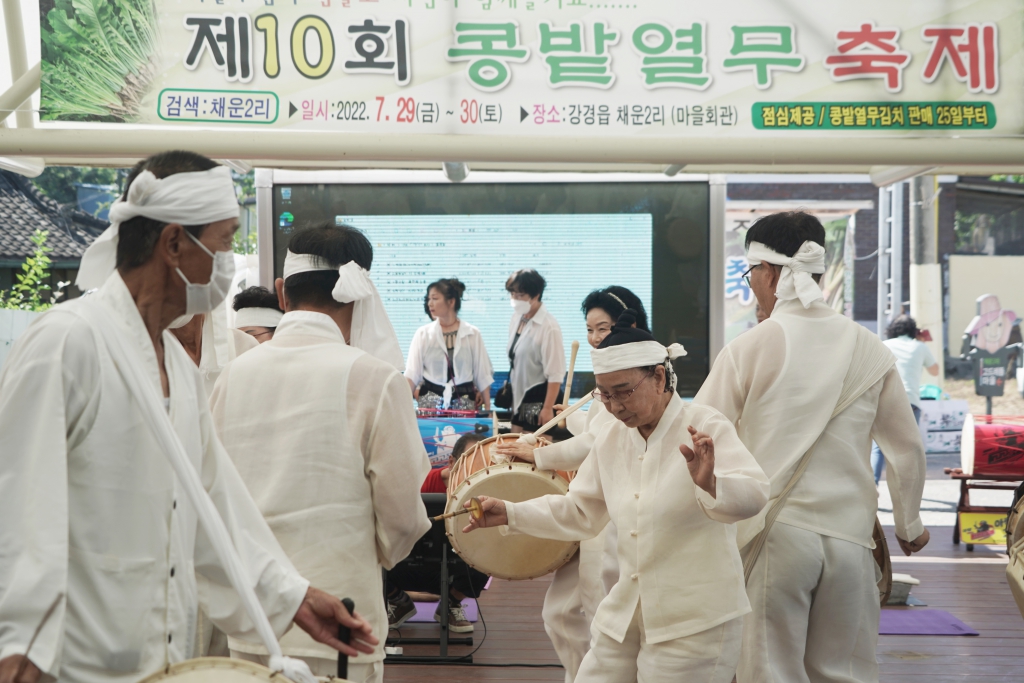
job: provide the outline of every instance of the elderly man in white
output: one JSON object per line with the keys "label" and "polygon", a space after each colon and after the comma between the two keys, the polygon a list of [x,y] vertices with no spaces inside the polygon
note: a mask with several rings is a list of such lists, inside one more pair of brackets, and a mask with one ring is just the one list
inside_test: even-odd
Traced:
{"label": "elderly man in white", "polygon": [[[368,270],[372,263],[372,246],[366,236],[352,227],[329,224],[309,228],[292,236],[277,289],[284,313],[273,339],[232,362],[217,382],[211,401],[215,427],[242,478],[281,545],[301,573],[334,594],[349,596],[377,632],[386,633],[388,625],[381,573],[406,557],[417,540],[431,528],[419,491],[430,466],[416,422],[407,382],[392,364],[346,343],[358,335],[367,340],[375,330],[387,335],[392,329]],[[317,675],[326,676],[338,670],[334,650],[295,630],[282,638],[283,653],[303,658]],[[383,645],[350,661],[347,676],[354,683],[376,683],[383,679]],[[269,654],[264,647],[230,638],[232,657],[261,661]],[[363,302],[365,316],[359,317],[358,302]]]}
{"label": "elderly man in white", "polygon": [[[84,289],[100,286],[94,294],[55,307],[32,324],[9,356],[0,379],[0,649],[0,683],[34,683],[41,679],[88,683],[131,683],[191,656],[200,593],[214,623],[232,636],[269,643],[277,656],[271,667],[303,681],[313,680],[304,664],[281,657],[275,640],[294,622],[315,638],[350,655],[372,650],[377,641],[364,621],[350,615],[338,599],[313,588],[294,569],[271,533],[214,433],[203,384],[196,367],[167,330],[173,320],[212,310],[225,297],[232,274],[232,237],[238,225],[238,208],[229,171],[200,155],[170,151],[140,162],[130,176],[125,197],[111,208],[112,227],[85,253],[79,281]],[[354,629],[355,648],[337,641],[339,623]]]}
{"label": "elderly man in white", "polygon": [[875,655],[879,610],[872,536],[877,507],[877,494],[869,461],[872,437],[881,445],[890,468],[889,484],[899,545],[906,554],[920,550],[929,540],[919,515],[925,472],[924,452],[917,426],[891,353],[874,334],[826,306],[814,276],[825,272],[825,232],[817,218],[797,211],[763,217],[746,234],[751,286],[760,306],[771,317],[726,346],[693,403],[715,408],[736,424],[739,436],[771,480],[771,502],[764,514],[738,525],[752,611],[745,620],[743,651],[737,677],[740,683],[783,681],[787,683],[879,681]]}
{"label": "elderly man in white", "polygon": [[576,676],[577,683],[675,683],[679,681],[731,682],[739,655],[743,615],[751,610],[745,592],[734,523],[756,515],[767,501],[768,481],[727,420],[713,408],[686,405],[676,393],[671,361],[683,352],[677,344],[666,349],[647,332],[633,327],[632,310],[622,313],[614,330],[592,354],[598,397],[618,420],[604,427],[565,496],[551,495],[517,504],[481,496],[485,513],[481,520],[472,520],[465,530],[507,524],[509,532],[562,540],[581,540],[595,536],[611,520],[617,530],[620,580],[601,603],[593,620],[593,643]]}

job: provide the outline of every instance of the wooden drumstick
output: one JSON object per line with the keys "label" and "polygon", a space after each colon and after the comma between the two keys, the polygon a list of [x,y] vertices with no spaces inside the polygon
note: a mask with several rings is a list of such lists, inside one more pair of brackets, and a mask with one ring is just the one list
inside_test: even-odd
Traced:
{"label": "wooden drumstick", "polygon": [[559,415],[555,417],[537,430],[532,432],[532,436],[536,437],[541,435],[553,428],[563,419],[588,403],[593,397],[593,390],[584,395],[579,401],[568,408]]}
{"label": "wooden drumstick", "polygon": [[465,508],[452,512],[432,517],[432,521],[439,521],[468,513],[472,514],[473,518],[478,520],[483,517],[483,512],[479,498],[473,497],[470,501],[471,506],[469,508]]}
{"label": "wooden drumstick", "polygon": [[[571,343],[571,353],[567,376],[565,391],[563,397],[562,404],[568,407],[572,387],[575,363],[580,344],[576,339]],[[563,410],[561,421],[558,423],[560,428],[565,429],[566,427],[565,413]]]}

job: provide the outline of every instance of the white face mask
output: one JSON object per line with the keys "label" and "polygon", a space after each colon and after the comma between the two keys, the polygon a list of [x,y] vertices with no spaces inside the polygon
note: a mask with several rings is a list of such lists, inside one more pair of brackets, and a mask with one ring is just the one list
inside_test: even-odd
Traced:
{"label": "white face mask", "polygon": [[530,312],[531,302],[527,300],[527,301],[515,299],[511,299],[511,306],[517,315],[525,315]]}
{"label": "white face mask", "polygon": [[186,234],[208,255],[213,259],[213,266],[209,283],[199,284],[190,283],[180,269],[176,269],[178,274],[186,284],[186,316],[210,312],[225,300],[235,273],[234,256],[233,251],[222,251],[212,252],[195,237],[186,230]]}

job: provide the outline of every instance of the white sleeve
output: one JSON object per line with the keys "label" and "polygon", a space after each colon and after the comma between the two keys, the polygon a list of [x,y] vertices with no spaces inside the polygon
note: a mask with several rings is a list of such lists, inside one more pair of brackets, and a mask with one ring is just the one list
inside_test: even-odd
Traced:
{"label": "white sleeve", "polygon": [[384,569],[390,569],[407,556],[418,539],[430,529],[430,522],[420,495],[420,488],[430,469],[430,464],[420,435],[406,382],[395,372],[390,376],[380,397],[369,431],[366,449],[366,472],[370,483],[375,525],[378,558]]}
{"label": "white sleeve", "polygon": [[410,345],[404,376],[415,386],[420,385],[423,379],[423,361],[422,350],[423,340],[422,327],[416,331]]}
{"label": "white sleeve", "polygon": [[474,336],[474,384],[479,391],[484,392],[488,390],[493,383],[493,368],[482,335],[478,330]]}
{"label": "white sleeve", "polygon": [[[81,333],[77,344],[91,367],[69,365],[64,346],[74,320],[61,320],[67,327],[47,325],[52,319],[31,325],[6,360],[0,383],[0,549],[0,659],[26,652],[27,646],[47,610],[61,592],[65,597],[37,636],[31,652],[31,660],[43,673],[55,678],[60,673],[60,653],[64,630],[69,561],[68,440],[77,430],[88,431],[86,408],[99,402],[98,382],[84,382],[85,386],[96,387],[95,396],[87,396],[78,384],[99,362],[89,329],[83,325],[75,326]],[[47,316],[63,315],[55,311]]]}
{"label": "white sleeve", "polygon": [[[200,425],[204,446],[204,454],[201,475],[203,485],[210,495],[252,580],[255,592],[278,639],[288,630],[309,586],[309,582],[299,575],[269,527],[216,434],[210,410],[202,400],[200,407]],[[257,632],[230,582],[206,533],[200,525],[197,531],[195,550],[195,566],[198,589],[211,621],[230,636],[255,643],[262,643]],[[216,407],[223,402],[227,376],[231,369],[230,363],[219,379],[212,399]],[[198,390],[202,396],[202,385],[199,379]]]}
{"label": "white sleeve", "polygon": [[741,417],[748,393],[742,382],[730,347],[726,346],[719,354],[708,376],[694,398],[692,403],[714,408],[735,424]]}
{"label": "white sleeve", "polygon": [[917,423],[914,417],[908,397],[898,372],[894,367],[885,377],[871,434],[881,450],[888,466],[886,478],[892,500],[896,535],[905,540],[915,540],[924,532],[924,526],[920,514],[926,470],[926,458]]}
{"label": "white sleeve", "polygon": [[[725,523],[733,523],[756,516],[769,500],[770,482],[752,455],[740,440],[731,422],[717,411],[694,428],[711,435],[714,445],[716,492],[715,498],[694,484],[694,489],[699,504],[706,516],[713,520]],[[686,445],[692,447],[692,443],[687,432]]]}
{"label": "white sleeve", "polygon": [[567,440],[552,444],[548,446],[535,449],[534,454],[536,466],[540,469],[553,470],[575,471],[579,469],[590,452],[596,440],[595,434],[589,430]]}
{"label": "white sleeve", "polygon": [[551,325],[545,327],[541,347],[545,378],[550,383],[563,381],[566,371],[565,352],[561,330],[556,321]]}
{"label": "white sleeve", "polygon": [[509,532],[556,540],[579,541],[595,537],[607,524],[609,520],[597,459],[592,457],[585,460],[572,482],[566,495],[549,495],[519,503],[506,502]]}

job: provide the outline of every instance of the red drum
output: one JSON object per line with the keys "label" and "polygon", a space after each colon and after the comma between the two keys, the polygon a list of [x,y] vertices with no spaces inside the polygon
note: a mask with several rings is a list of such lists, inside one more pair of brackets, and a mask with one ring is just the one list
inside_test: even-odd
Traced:
{"label": "red drum", "polygon": [[961,441],[961,461],[964,474],[980,478],[988,476],[1024,478],[1024,417],[1010,416],[982,416],[974,417],[968,414],[964,424]]}

